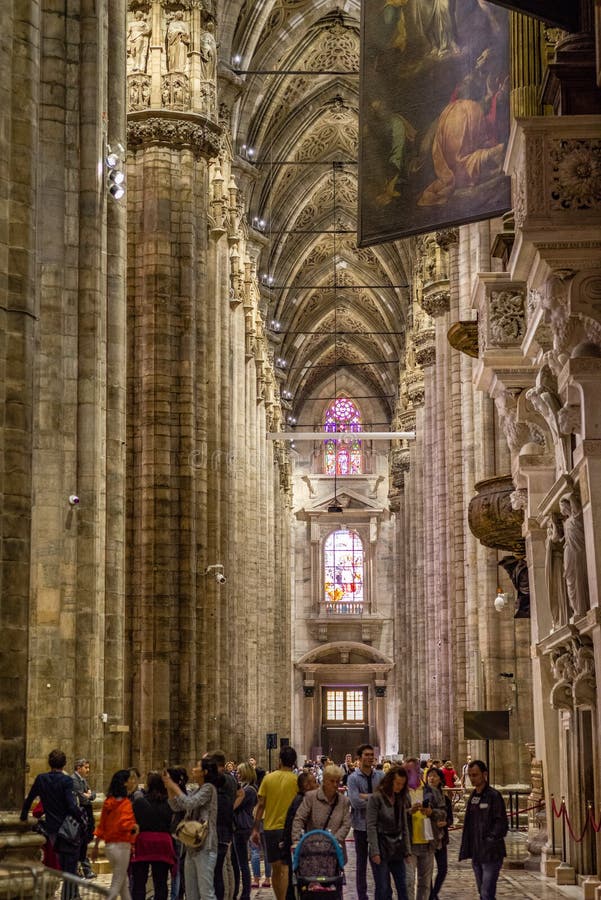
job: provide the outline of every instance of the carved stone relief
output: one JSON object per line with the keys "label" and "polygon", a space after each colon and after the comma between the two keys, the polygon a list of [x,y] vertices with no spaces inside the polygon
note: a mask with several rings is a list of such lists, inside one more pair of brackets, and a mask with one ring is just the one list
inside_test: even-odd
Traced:
{"label": "carved stone relief", "polygon": [[593,649],[587,638],[577,635],[570,635],[564,643],[551,651],[551,666],[555,683],[551,691],[550,700],[553,707],[557,709],[571,710],[575,707],[591,707],[597,704],[597,696],[596,675]]}
{"label": "carved stone relief", "polygon": [[567,472],[571,466],[571,460],[570,441],[562,432],[559,415],[562,408],[562,402],[558,394],[557,381],[549,366],[545,364],[541,368],[538,373],[535,386],[527,391],[527,397],[532,406],[541,416],[547,424],[550,433],[555,454],[556,472],[557,477]]}
{"label": "carved stone relief", "polygon": [[550,142],[551,177],[551,197],[550,206],[552,210],[588,210],[601,208],[601,140],[585,139],[555,139]]}
{"label": "carved stone relief", "polygon": [[506,346],[519,344],[525,333],[525,295],[523,291],[517,291],[503,290],[499,291],[491,290],[489,301],[489,309],[488,332],[485,346]]}
{"label": "carved stone relief", "polygon": [[190,147],[197,156],[215,157],[219,152],[219,134],[216,129],[203,124],[186,120],[178,119],[164,118],[159,115],[144,119],[128,119],[127,133],[128,137],[128,145],[130,149],[148,144],[164,144],[177,147]]}
{"label": "carved stone relief", "polygon": [[132,73],[127,77],[128,97],[128,110],[133,111],[141,110],[149,108],[151,95],[151,80],[149,75],[138,73]]}
{"label": "carved stone relief", "polygon": [[190,93],[188,76],[181,72],[171,72],[162,76],[161,81],[161,98],[163,107],[183,111],[190,109]]}

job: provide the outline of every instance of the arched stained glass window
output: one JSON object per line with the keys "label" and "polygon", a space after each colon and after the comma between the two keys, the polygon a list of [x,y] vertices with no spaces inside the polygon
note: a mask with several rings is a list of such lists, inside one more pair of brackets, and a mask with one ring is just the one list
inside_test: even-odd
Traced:
{"label": "arched stained glass window", "polygon": [[[341,476],[358,474],[362,473],[361,440],[335,440],[329,437],[324,443],[324,474]],[[362,428],[360,413],[353,401],[348,398],[340,397],[333,401],[326,411],[325,416],[324,428],[325,432],[354,431],[360,432]]]}
{"label": "arched stained glass window", "polygon": [[352,530],[343,529],[332,533],[327,537],[324,547],[324,600],[328,603],[336,603],[363,602],[364,596],[364,554],[362,542],[358,534]]}

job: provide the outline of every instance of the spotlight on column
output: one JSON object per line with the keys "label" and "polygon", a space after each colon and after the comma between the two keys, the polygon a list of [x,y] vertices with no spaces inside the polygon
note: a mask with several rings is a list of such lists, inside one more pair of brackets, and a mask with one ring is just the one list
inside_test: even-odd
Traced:
{"label": "spotlight on column", "polygon": [[105,158],[105,162],[107,178],[107,189],[110,195],[118,202],[125,194],[125,173],[123,155],[123,148],[119,145],[119,152],[108,147]]}

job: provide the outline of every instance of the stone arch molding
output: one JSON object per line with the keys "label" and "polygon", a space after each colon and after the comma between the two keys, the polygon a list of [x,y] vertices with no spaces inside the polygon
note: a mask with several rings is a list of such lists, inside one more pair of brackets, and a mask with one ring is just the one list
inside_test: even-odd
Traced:
{"label": "stone arch molding", "polygon": [[[337,641],[323,644],[308,651],[297,661],[296,665],[300,670],[305,672],[314,671],[317,666],[324,665],[339,665],[368,666],[372,671],[385,673],[394,668],[394,661],[375,648],[360,642],[350,641]],[[355,662],[351,663],[350,660],[353,653],[365,658],[364,663]]]}

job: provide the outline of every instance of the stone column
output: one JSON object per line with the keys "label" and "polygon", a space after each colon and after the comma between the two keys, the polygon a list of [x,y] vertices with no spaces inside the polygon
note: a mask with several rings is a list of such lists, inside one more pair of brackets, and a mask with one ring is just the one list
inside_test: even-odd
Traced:
{"label": "stone column", "polygon": [[3,723],[0,744],[0,793],[3,808],[16,811],[22,803],[25,786],[28,679],[28,637],[30,593],[32,482],[31,460],[33,443],[35,334],[39,300],[36,290],[36,250],[37,186],[36,157],[38,146],[40,55],[40,11],[37,3],[31,2],[16,7],[13,3],[3,11],[3,27],[0,33],[0,104],[4,126],[0,129],[0,150],[4,164],[0,172],[0,272],[4,273],[0,278],[0,394],[4,417],[0,433],[0,455],[5,478],[2,487],[0,586],[3,598],[0,625],[6,638],[2,641],[0,708]]}
{"label": "stone column", "polygon": [[[132,445],[129,468],[129,599],[133,626],[133,755],[143,769],[160,765],[166,759],[190,763],[208,736],[199,725],[213,714],[215,683],[209,661],[215,650],[215,581],[202,575],[206,566],[224,561],[209,557],[216,528],[207,533],[206,510],[218,516],[211,493],[211,461],[215,462],[218,401],[200,386],[216,384],[211,357],[219,343],[211,308],[216,302],[209,286],[206,243],[208,183],[207,158],[218,153],[217,129],[202,118],[182,113],[180,118],[160,110],[129,114],[128,141],[132,156],[128,181],[130,239],[132,248],[129,271],[129,439]],[[200,542],[207,542],[207,554],[198,552]]]}
{"label": "stone column", "polygon": [[[126,439],[127,303],[126,267],[127,245],[127,203],[113,201],[107,205],[107,293],[110,301],[107,305],[107,401],[106,424],[106,526],[105,575],[106,593],[104,655],[104,710],[90,710],[91,722],[98,726],[99,712],[107,712],[115,724],[129,728],[131,709],[129,694],[125,688],[127,677],[125,582],[126,511]],[[109,0],[108,33],[108,74],[107,93],[110,112],[110,132],[107,136],[110,146],[126,143],[126,113],[124,93],[125,19],[125,0]],[[103,768],[105,776],[116,770],[129,758],[129,732],[111,732],[109,724],[108,738],[105,731]],[[99,773],[94,773],[93,785],[100,787]],[[85,739],[80,746],[86,747]]]}

